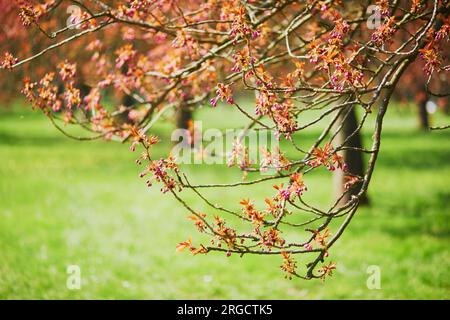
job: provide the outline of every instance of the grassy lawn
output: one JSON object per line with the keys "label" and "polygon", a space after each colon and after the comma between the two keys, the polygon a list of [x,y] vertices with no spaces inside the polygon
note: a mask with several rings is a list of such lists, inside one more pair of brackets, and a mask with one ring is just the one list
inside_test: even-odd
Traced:
{"label": "grassy lawn", "polygon": [[[187,254],[175,254],[175,245],[191,236],[195,241],[201,239],[186,216],[187,212],[170,195],[161,195],[157,187],[150,189],[137,177],[139,170],[134,163],[136,155],[128,151],[128,146],[110,142],[79,142],[68,139],[57,132],[41,114],[18,108],[0,114],[0,298],[111,299],[178,299],[312,299],[360,298],[364,299],[429,298],[450,299],[450,225],[449,212],[450,190],[450,131],[422,134],[416,129],[415,116],[409,113],[399,114],[394,110],[389,110],[382,140],[382,149],[370,190],[371,207],[359,210],[347,231],[331,251],[331,259],[337,262],[338,270],[325,284],[319,281],[285,280],[279,268],[281,257],[235,256],[227,257],[219,253],[193,257]],[[236,207],[239,199],[246,196],[262,199],[273,192],[266,187],[240,188],[225,192],[218,190],[206,192],[214,199],[223,201],[230,207]],[[313,202],[323,206],[331,199],[331,176],[324,173],[310,175],[307,181]],[[218,166],[189,167],[193,182],[239,180],[238,172],[229,173]],[[82,289],[73,291],[66,288],[67,266],[72,264],[81,266]],[[368,265],[378,265],[382,271],[381,290],[369,290],[366,286]],[[208,126],[225,125],[236,120],[224,110],[222,117],[207,121]],[[198,210],[210,213],[204,203],[185,192],[184,196],[190,200]],[[160,127],[162,139],[168,140],[168,127]],[[448,117],[436,116],[436,124],[450,122]],[[305,134],[305,142],[312,138],[312,131]],[[202,111],[198,119],[207,118],[207,111]],[[363,137],[367,145],[370,141],[370,132]],[[300,267],[304,268],[304,258],[298,257]]]}

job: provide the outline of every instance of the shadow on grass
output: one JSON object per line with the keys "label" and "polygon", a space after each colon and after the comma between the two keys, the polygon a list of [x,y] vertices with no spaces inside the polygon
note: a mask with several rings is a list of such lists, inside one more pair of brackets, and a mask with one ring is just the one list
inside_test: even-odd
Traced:
{"label": "shadow on grass", "polygon": [[8,133],[0,131],[0,145],[17,146],[29,145],[42,146],[46,146],[67,143],[67,139],[63,136],[53,135],[52,136],[48,135],[15,135]]}
{"label": "shadow on grass", "polygon": [[414,150],[391,152],[387,150],[383,150],[381,146],[379,158],[377,165],[395,170],[400,169],[409,169],[426,170],[450,167],[450,150],[437,150],[434,148],[422,148],[419,150]]}
{"label": "shadow on grass", "polygon": [[427,196],[417,196],[406,201],[402,201],[389,197],[380,200],[372,207],[367,209],[372,218],[380,212],[389,215],[390,223],[379,226],[381,231],[397,238],[405,239],[411,237],[415,237],[422,235],[444,239],[450,239],[450,230],[448,204],[450,201],[450,191],[439,191],[433,192],[431,189]]}

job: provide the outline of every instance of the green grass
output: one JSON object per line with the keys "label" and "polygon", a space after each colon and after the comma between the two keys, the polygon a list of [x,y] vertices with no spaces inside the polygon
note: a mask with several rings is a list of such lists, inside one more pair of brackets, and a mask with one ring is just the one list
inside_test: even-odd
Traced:
{"label": "green grass", "polygon": [[[449,216],[450,132],[421,133],[416,130],[414,116],[408,113],[400,115],[392,110],[388,112],[380,157],[370,189],[371,207],[360,209],[341,239],[331,250],[331,258],[338,263],[338,271],[325,284],[319,281],[285,280],[279,268],[281,258],[252,256],[227,258],[222,253],[193,257],[187,254],[175,254],[175,245],[191,236],[196,240],[200,239],[187,217],[187,212],[168,195],[161,195],[156,187],[147,190],[143,181],[137,177],[139,171],[134,164],[135,154],[128,152],[128,146],[109,142],[80,142],[69,140],[56,131],[41,114],[15,108],[0,115],[0,298],[40,299],[44,298],[65,299],[151,299],[155,298],[172,299],[324,299],[359,298],[366,299],[429,298],[450,299],[450,231]],[[215,201],[222,201],[235,208],[239,198],[247,196],[262,199],[271,193],[265,185],[253,188],[240,188],[230,191],[207,191]],[[321,173],[307,176],[311,202],[323,205],[331,198],[331,176]],[[239,179],[238,172],[230,174],[218,166],[187,168],[195,181],[228,181]],[[66,289],[67,265],[80,265],[82,275],[82,289],[73,291]],[[381,290],[369,290],[366,286],[368,265],[379,265],[382,273]],[[208,119],[207,126],[224,126],[234,121],[230,111],[222,111],[222,117],[211,119],[206,110],[199,115],[200,119]],[[199,210],[210,212],[203,202],[184,192],[184,196]],[[159,128],[162,138],[167,140],[168,126]],[[309,142],[313,132],[308,132],[300,141]],[[437,122],[449,122],[448,117],[439,116]],[[304,268],[305,258],[299,257],[299,268]],[[367,145],[371,137],[367,131],[364,138]],[[293,230],[286,236],[295,236]]]}

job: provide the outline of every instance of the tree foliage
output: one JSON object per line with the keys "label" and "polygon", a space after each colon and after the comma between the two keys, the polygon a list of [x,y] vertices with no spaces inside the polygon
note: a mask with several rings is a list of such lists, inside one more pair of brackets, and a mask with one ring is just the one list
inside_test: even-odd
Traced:
{"label": "tree foliage", "polygon": [[[105,138],[132,142],[131,149],[141,151],[137,163],[144,168],[140,176],[146,179],[148,187],[158,182],[163,193],[169,193],[185,207],[198,231],[212,237],[209,244],[194,243],[191,239],[178,243],[177,251],[189,250],[193,254],[205,254],[217,251],[232,254],[280,255],[286,277],[324,278],[336,268],[335,262],[327,261],[331,248],[347,227],[369,185],[379,153],[383,119],[390,100],[404,74],[422,60],[421,70],[414,69],[414,76],[427,84],[448,72],[447,58],[443,53],[449,41],[449,2],[445,0],[413,1],[364,1],[314,0],[298,1],[144,0],[110,1],[100,0],[78,1],[45,1],[17,0],[14,9],[25,29],[16,32],[19,38],[31,34],[39,39],[39,49],[23,51],[15,46],[3,54],[2,67],[13,71],[25,66],[43,67],[45,71],[38,79],[30,67],[22,91],[33,107],[42,111],[58,129],[70,137],[85,140]],[[237,142],[233,151],[236,161],[228,162],[247,174],[246,180],[231,183],[193,184],[173,157],[155,158],[151,149],[159,140],[152,133],[152,125],[166,110],[198,105],[208,100],[213,109],[220,101],[238,110],[248,122],[245,131],[252,128],[274,132],[279,139],[287,141],[296,151],[296,159],[289,159],[281,152],[265,152],[261,163],[249,163],[246,149]],[[316,208],[302,199],[308,184],[308,176],[323,167],[330,171],[347,170],[341,154],[348,149],[370,155],[366,170],[363,176],[347,175],[344,193],[325,209]],[[275,186],[259,199],[236,199],[242,210],[231,210],[228,204],[214,204],[202,193],[205,188],[224,189],[258,184],[271,180]],[[345,143],[367,125],[367,116],[377,111],[371,148],[348,148]],[[358,108],[363,116],[354,131],[336,145],[335,139],[348,115]],[[296,145],[295,135],[318,123],[323,123],[323,130],[311,145]],[[210,213],[201,213],[183,199],[183,189],[192,189],[210,208]],[[126,94],[134,100],[130,105],[106,106],[105,97],[112,93]],[[254,92],[254,103],[252,112],[237,102],[236,93]],[[73,137],[60,122],[80,126],[88,131],[85,137]],[[298,230],[298,239],[285,239],[282,232],[287,229]],[[275,170],[274,174],[254,178],[255,174],[264,170],[270,164]],[[306,269],[298,265],[295,255],[306,255]],[[234,226],[225,219],[230,215],[238,217],[243,223]],[[304,121],[303,114],[320,111],[313,121]],[[294,215],[308,218],[302,223],[294,223],[289,218]],[[448,94],[427,86],[428,93],[440,96]],[[340,200],[356,186],[356,191],[343,205]],[[64,15],[69,5],[73,5],[68,25]],[[338,227],[331,231],[331,221],[338,221]],[[82,83],[89,87],[83,94]]]}

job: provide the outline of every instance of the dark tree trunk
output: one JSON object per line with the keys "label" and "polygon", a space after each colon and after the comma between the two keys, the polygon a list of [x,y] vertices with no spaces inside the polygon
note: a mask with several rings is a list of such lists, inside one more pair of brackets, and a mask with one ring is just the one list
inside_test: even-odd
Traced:
{"label": "dark tree trunk", "polygon": [[84,97],[89,94],[92,88],[84,83],[81,83],[79,86],[80,93],[81,97]]}
{"label": "dark tree trunk", "polygon": [[194,146],[194,129],[192,121],[193,121],[193,110],[188,106],[184,104],[181,104],[178,109],[176,113],[176,125],[177,129],[181,129],[185,130],[186,135],[182,142],[184,145],[188,145],[192,147]]}
{"label": "dark tree trunk", "polygon": [[[362,177],[364,176],[364,161],[362,152],[354,150],[342,150],[341,153],[348,168],[346,173],[341,170],[336,170],[334,177],[335,193],[337,197],[340,197],[345,190],[344,186],[346,182],[345,175],[356,175]],[[347,110],[342,113],[339,123],[343,123],[342,128],[336,137],[336,145],[341,145],[356,129],[358,125],[358,122],[354,106],[349,111]],[[362,148],[362,139],[359,131],[351,137],[345,145],[347,147]],[[359,193],[361,189],[362,184],[361,182],[353,185],[341,201],[341,205],[345,203],[349,200],[351,196]],[[360,204],[368,204],[368,198],[365,193],[360,199]],[[347,111],[349,112],[347,116]]]}
{"label": "dark tree trunk", "polygon": [[189,129],[190,122],[191,122],[193,117],[192,114],[192,110],[189,108],[181,105],[177,112],[176,119],[176,124],[177,128],[182,129]]}
{"label": "dark tree trunk", "polygon": [[[122,104],[122,105],[128,108],[129,107],[134,106],[132,105],[136,102],[135,101],[132,96],[126,94],[121,98]],[[121,123],[132,123],[132,122],[129,117],[129,111],[125,111],[116,116],[116,120],[120,122]]]}
{"label": "dark tree trunk", "polygon": [[129,107],[133,105],[134,104],[134,100],[133,97],[127,94],[125,94],[122,99],[122,103],[124,106]]}
{"label": "dark tree trunk", "polygon": [[419,123],[419,127],[424,131],[428,131],[430,126],[429,124],[429,120],[428,113],[426,109],[427,98],[420,100],[417,105],[418,109]]}

